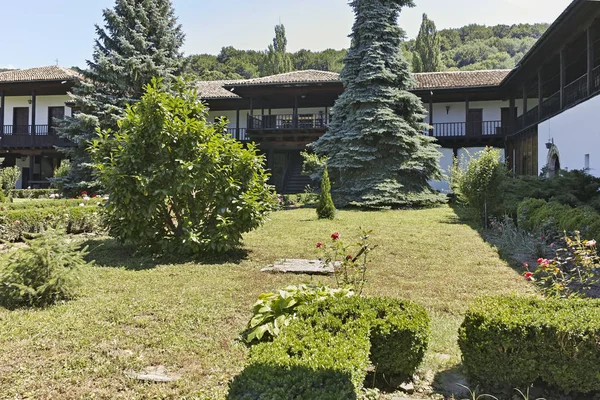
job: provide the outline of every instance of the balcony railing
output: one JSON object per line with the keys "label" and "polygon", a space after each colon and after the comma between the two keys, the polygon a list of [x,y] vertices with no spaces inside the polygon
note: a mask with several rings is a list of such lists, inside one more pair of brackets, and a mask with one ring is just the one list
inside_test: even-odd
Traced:
{"label": "balcony railing", "polygon": [[5,125],[0,127],[0,148],[51,148],[55,146],[64,147],[72,145],[69,141],[57,135],[54,127],[47,125]]}
{"label": "balcony railing", "polygon": [[507,133],[507,128],[502,126],[501,121],[484,121],[480,122],[460,122],[438,123],[433,123],[433,136],[440,138],[464,137],[468,138],[475,137],[501,136]]}
{"label": "balcony railing", "polygon": [[233,138],[243,142],[246,141],[250,141],[249,137],[247,136],[247,132],[246,128],[227,128],[226,130],[227,134],[228,134]]}
{"label": "balcony railing", "polygon": [[324,130],[328,127],[329,120],[328,116],[323,114],[279,114],[275,115],[254,116],[250,115],[248,117],[248,130]]}
{"label": "balcony railing", "polygon": [[545,118],[551,115],[553,115],[560,111],[560,90],[554,94],[546,99],[542,103],[542,118]]}
{"label": "balcony railing", "polygon": [[564,87],[564,107],[568,107],[587,97],[588,95],[587,78],[587,74],[584,75]]}

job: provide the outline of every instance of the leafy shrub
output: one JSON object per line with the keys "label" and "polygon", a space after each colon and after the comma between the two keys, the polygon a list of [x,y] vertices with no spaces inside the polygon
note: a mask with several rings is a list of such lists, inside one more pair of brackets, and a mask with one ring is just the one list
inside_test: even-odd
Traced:
{"label": "leafy shrub", "polygon": [[518,226],[531,232],[541,232],[546,235],[552,237],[561,237],[564,231],[571,232],[580,231],[582,237],[589,239],[600,238],[600,214],[590,207],[581,207],[575,208],[555,202],[549,202],[539,199],[527,199],[519,204],[517,215]]}
{"label": "leafy shrub", "polygon": [[341,235],[338,231],[331,235],[331,239],[328,243],[318,242],[316,246],[319,252],[319,258],[323,261],[325,265],[333,265],[337,286],[341,288],[348,288],[354,290],[360,295],[366,282],[366,275],[368,267],[370,252],[377,247],[370,244],[369,242],[371,231],[362,231],[358,242],[347,245],[340,239]]}
{"label": "leafy shrub", "polygon": [[317,207],[316,211],[319,219],[334,219],[336,212],[335,206],[332,199],[330,191],[331,191],[331,186],[328,171],[326,166],[325,166],[321,183],[321,190]]}
{"label": "leafy shrub", "polygon": [[100,182],[106,188],[110,198],[106,211],[111,234],[137,247],[166,252],[196,253],[209,251],[222,253],[240,244],[242,234],[260,226],[276,203],[275,192],[267,183],[269,176],[264,167],[264,159],[253,145],[246,146],[225,134],[227,122],[224,118],[214,123],[207,122],[208,111],[204,104],[198,100],[196,91],[186,89],[180,81],[170,92],[158,81],[154,80],[140,101],[128,109],[120,123],[118,132],[102,132],[90,147]]}
{"label": "leafy shrub", "polygon": [[7,211],[0,213],[0,240],[4,241],[13,242],[21,240],[32,234],[45,232],[51,229],[63,230],[69,233],[73,233],[96,232],[102,229],[103,225],[102,215],[98,206],[85,206],[83,207],[59,207],[32,209],[20,209]]}
{"label": "leafy shrub", "polygon": [[287,398],[322,399],[356,398],[361,391],[369,363],[376,364],[378,373],[394,376],[408,377],[412,375],[421,361],[429,340],[429,318],[422,307],[410,302],[394,299],[352,297],[332,298],[298,307],[297,317],[271,343],[260,343],[250,349],[250,364],[231,384],[228,398],[232,400],[243,399]]}
{"label": "leafy shrub", "polygon": [[50,194],[56,194],[59,192],[55,189],[14,189],[9,192],[10,197],[14,198],[27,199],[48,199]]}
{"label": "leafy shrub", "polygon": [[476,381],[489,386],[515,387],[528,385],[539,379],[566,392],[575,391],[584,393],[600,389],[600,346],[600,300],[562,299],[541,299],[529,297],[497,297],[477,300],[469,309],[459,331],[459,343],[463,356],[463,364],[469,376]]}
{"label": "leafy shrub", "polygon": [[20,167],[15,166],[11,167],[5,167],[1,169],[0,173],[0,177],[2,189],[5,195],[8,195],[11,190],[15,189],[16,184],[21,176],[21,171]]}
{"label": "leafy shrub", "polygon": [[62,192],[64,190],[65,186],[64,182],[66,177],[69,175],[72,169],[71,164],[69,160],[62,160],[59,167],[55,169],[53,178],[51,178],[52,186],[58,190]]}
{"label": "leafy shrub", "polygon": [[89,264],[84,259],[86,249],[80,250],[75,242],[68,243],[58,234],[54,231],[50,231],[33,240],[27,240],[27,247],[14,251],[0,268],[0,301],[5,307],[33,306],[37,307],[50,305],[60,300],[64,300],[73,297],[81,268]]}
{"label": "leafy shrub", "polygon": [[332,297],[348,297],[354,294],[350,289],[332,289],[325,286],[309,286],[304,284],[297,286],[289,286],[275,293],[264,293],[259,296],[258,300],[253,307],[253,316],[248,324],[248,328],[242,335],[247,343],[254,343],[268,341],[279,335],[282,328],[288,325],[295,317],[295,313],[298,307],[317,301],[322,301]]}
{"label": "leafy shrub", "polygon": [[528,270],[525,275],[528,279],[536,281],[543,290],[545,294],[560,297],[574,297],[586,294],[592,286],[600,281],[600,258],[597,254],[596,240],[582,240],[578,232],[572,237],[566,235],[563,241],[563,246],[557,248],[555,257],[551,260],[540,258],[537,266],[532,273]]}
{"label": "leafy shrub", "polygon": [[507,173],[506,168],[502,162],[500,150],[487,147],[483,151],[475,153],[473,156],[469,155],[469,159],[455,160],[452,168],[451,181],[451,185],[452,189],[460,201],[470,208],[476,211],[483,221],[487,228],[488,215],[495,215],[495,211],[500,203],[503,185],[507,178]]}

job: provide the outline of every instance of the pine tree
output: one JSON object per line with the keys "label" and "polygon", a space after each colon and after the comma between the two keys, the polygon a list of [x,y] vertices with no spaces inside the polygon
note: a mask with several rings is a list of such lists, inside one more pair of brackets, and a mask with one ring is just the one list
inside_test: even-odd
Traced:
{"label": "pine tree", "polygon": [[316,211],[319,219],[334,219],[336,210],[330,193],[331,187],[327,166],[325,166],[321,182],[321,191]]}
{"label": "pine tree", "polygon": [[181,27],[178,23],[170,0],[116,0],[115,8],[103,10],[104,27],[96,25],[96,37],[92,60],[87,60],[87,69],[80,71],[84,78],[73,90],[72,99],[75,115],[62,122],[60,130],[62,135],[76,143],[76,147],[65,150],[67,157],[71,159],[72,168],[67,176],[58,179],[66,191],[71,193],[89,189],[99,190],[99,183],[94,181],[92,164],[87,149],[89,142],[95,138],[97,129],[115,129],[127,105],[135,102],[142,96],[144,87],[155,77],[163,78],[167,82],[179,75],[183,66],[183,58],[180,51],[184,38]]}
{"label": "pine tree", "polygon": [[440,39],[434,22],[428,19],[427,15],[423,14],[422,24],[421,25],[420,30],[415,42],[415,53],[413,54],[412,67],[413,72],[437,72],[442,69],[441,48]]}
{"label": "pine tree", "polygon": [[337,206],[349,205],[370,208],[425,206],[441,201],[442,196],[429,187],[428,180],[440,178],[439,155],[433,138],[423,135],[426,125],[422,122],[425,116],[425,110],[419,98],[407,91],[414,84],[408,65],[401,54],[401,40],[405,33],[396,23],[401,6],[412,6],[411,0],[353,0],[350,4],[354,9],[356,19],[351,36],[352,45],[345,59],[345,66],[340,76],[345,88],[333,107],[333,120],[326,134],[312,145],[317,154],[328,158],[327,164],[334,182],[332,194]]}
{"label": "pine tree", "polygon": [[275,25],[275,37],[272,44],[268,46],[267,54],[261,69],[261,75],[264,76],[279,74],[289,72],[293,70],[293,64],[291,58],[286,49],[287,45],[287,40],[285,32],[285,28],[283,24]]}

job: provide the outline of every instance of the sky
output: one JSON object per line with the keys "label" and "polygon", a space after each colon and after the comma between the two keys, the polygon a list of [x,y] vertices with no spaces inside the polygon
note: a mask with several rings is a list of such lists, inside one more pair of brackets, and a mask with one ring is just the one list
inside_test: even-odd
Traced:
{"label": "sky", "polygon": [[[186,54],[210,53],[217,54],[224,45],[243,49],[265,50],[274,37],[273,26],[280,22],[285,24],[288,42],[288,50],[293,52],[303,48],[315,50],[348,48],[353,15],[346,0],[173,0],[175,11],[186,35],[186,41],[183,49]],[[113,5],[115,0],[33,0],[15,1],[1,0],[3,20],[0,26],[0,68],[27,68],[58,64],[62,66],[85,66],[85,60],[91,58],[95,34],[94,24],[102,24],[102,10]],[[399,25],[406,31],[409,38],[417,36],[423,13],[427,13],[439,29],[460,27],[472,23],[488,25],[545,22],[553,22],[572,0],[414,0],[416,7],[402,10]]]}

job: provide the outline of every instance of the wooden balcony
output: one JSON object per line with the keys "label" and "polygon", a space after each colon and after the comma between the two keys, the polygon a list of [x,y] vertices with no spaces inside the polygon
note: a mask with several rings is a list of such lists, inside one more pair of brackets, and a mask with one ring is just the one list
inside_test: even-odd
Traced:
{"label": "wooden balcony", "polygon": [[483,121],[479,122],[463,122],[435,123],[431,126],[434,128],[425,134],[436,137],[440,142],[459,142],[471,144],[495,142],[501,141],[508,132],[508,127],[502,125],[502,121]]}
{"label": "wooden balcony", "polygon": [[321,114],[276,114],[278,115],[248,116],[248,129],[249,133],[257,131],[295,131],[306,132],[315,131],[323,133],[327,129],[328,123],[328,116]]}
{"label": "wooden balcony", "polygon": [[47,125],[4,125],[0,131],[0,149],[24,149],[43,148],[66,147],[74,145],[67,140],[58,136],[54,128]]}

